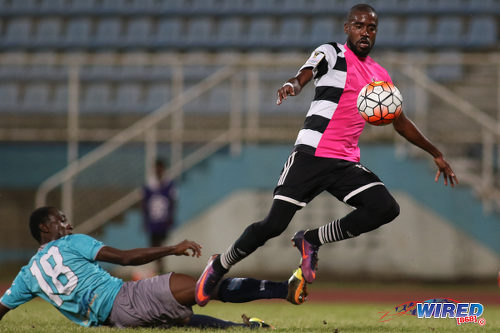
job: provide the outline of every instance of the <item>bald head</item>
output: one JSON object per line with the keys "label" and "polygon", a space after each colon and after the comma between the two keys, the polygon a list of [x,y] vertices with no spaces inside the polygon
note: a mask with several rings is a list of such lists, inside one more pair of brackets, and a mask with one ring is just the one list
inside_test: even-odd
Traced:
{"label": "bald head", "polygon": [[373,7],[367,4],[358,4],[354,6],[349,10],[349,11],[346,18],[346,22],[348,22],[352,21],[357,13],[361,12],[372,13],[375,18],[378,22],[378,15]]}

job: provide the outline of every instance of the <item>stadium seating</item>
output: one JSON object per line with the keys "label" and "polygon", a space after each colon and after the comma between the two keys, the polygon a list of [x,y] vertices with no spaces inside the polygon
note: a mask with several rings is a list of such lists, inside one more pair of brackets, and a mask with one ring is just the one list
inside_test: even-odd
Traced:
{"label": "stadium seating", "polygon": [[30,41],[33,22],[30,18],[26,17],[21,17],[17,18],[14,18],[8,22],[5,35],[4,35],[2,43],[1,43],[4,48],[12,49],[16,49],[26,47],[29,45]]}
{"label": "stadium seating", "polygon": [[498,40],[497,23],[492,17],[486,17],[473,17],[470,22],[469,29],[465,36],[465,45],[469,47],[473,48],[477,46],[493,46],[498,44]]}
{"label": "stadium seating", "polygon": [[31,112],[42,111],[46,112],[50,110],[44,108],[48,106],[50,90],[48,85],[41,83],[37,83],[28,85],[25,91],[24,97],[20,106],[21,111]]}
{"label": "stadium seating", "polygon": [[126,27],[125,36],[125,43],[128,48],[142,48],[146,45],[150,45],[150,42],[153,22],[149,18],[145,17],[141,17],[132,19],[131,19]]}
{"label": "stadium seating", "polygon": [[0,84],[0,110],[10,112],[16,111],[19,104],[20,96],[19,86],[15,84]]}
{"label": "stadium seating", "polygon": [[[21,49],[26,51],[81,49],[93,52],[97,49],[107,49],[125,51],[140,49],[151,50],[168,48],[174,50],[206,49],[212,51],[227,47],[247,51],[253,47],[266,48],[272,51],[279,49],[276,43],[302,51],[311,49],[311,36],[321,36],[317,34],[318,26],[329,25],[340,34],[346,9],[358,1],[345,1],[338,5],[332,5],[331,0],[287,0],[283,1],[257,0],[192,0],[145,1],[135,0],[67,0],[18,0],[1,2],[0,14],[4,19],[3,27],[0,31],[0,45],[3,50]],[[470,42],[467,47],[482,48],[495,48],[497,43],[497,18],[500,11],[500,3],[493,0],[476,1],[472,0],[380,0],[373,3],[379,11],[382,32],[380,47],[398,49],[417,46],[433,50],[443,46],[466,47],[459,36],[448,32],[458,30],[471,41],[476,37],[480,42]],[[419,34],[405,34],[403,46],[398,38],[391,38],[413,26],[419,21]],[[480,28],[486,29],[487,39],[480,39],[484,36],[478,28],[483,20],[489,22]],[[281,33],[285,27],[295,32],[294,38]],[[225,27],[234,27],[241,38],[235,38],[236,32],[224,32]],[[476,16],[469,17],[471,13],[481,15],[480,19]],[[316,37],[315,42],[325,38]],[[328,19],[334,23],[327,24]]]}
{"label": "stadium seating", "polygon": [[92,42],[97,48],[111,49],[115,48],[119,45],[122,40],[122,22],[120,18],[116,18],[105,18],[99,21],[97,25],[96,32]]}
{"label": "stadium seating", "polygon": [[68,86],[65,84],[60,84],[55,87],[55,89],[54,96],[50,104],[50,110],[57,113],[67,112],[68,104]]}
{"label": "stadium seating", "polygon": [[73,19],[68,22],[66,32],[64,36],[61,41],[61,47],[65,49],[79,48],[83,48],[90,43],[91,39],[91,31],[92,27],[90,18],[86,17],[80,17]]}
{"label": "stadium seating", "polygon": [[84,112],[91,113],[108,112],[112,110],[113,106],[111,102],[111,86],[107,84],[103,83],[97,83],[93,84],[90,84],[84,92],[82,104],[82,111]]}
{"label": "stadium seating", "polygon": [[147,111],[151,111],[156,109],[162,105],[170,100],[170,87],[165,84],[154,84],[149,86],[146,90],[145,104],[144,106]]}
{"label": "stadium seating", "polygon": [[117,112],[136,112],[143,107],[141,104],[142,100],[142,96],[141,85],[134,83],[127,83],[120,85],[117,89],[116,97],[115,101],[114,106]]}
{"label": "stadium seating", "polygon": [[279,36],[277,41],[277,45],[281,48],[291,48],[295,49],[300,46],[301,42],[304,38],[305,26],[304,20],[297,17],[292,17],[283,20],[279,28]]}
{"label": "stadium seating", "polygon": [[[83,52],[96,62],[81,69],[80,76],[82,83],[82,110],[105,110],[105,105],[112,112],[123,110],[142,112],[167,101],[171,92],[168,87],[172,78],[172,68],[164,66],[141,65],[124,67],[118,66],[115,54],[132,54],[136,52],[184,52],[197,51],[220,52],[230,51],[253,52],[309,52],[321,43],[345,40],[343,25],[346,10],[358,1],[347,0],[332,4],[330,0],[70,0],[0,0],[0,48],[7,64],[0,64],[0,77],[1,93],[6,99],[0,102],[0,112],[9,110],[17,100],[23,106],[21,110],[41,111],[49,109],[62,110],[67,104],[67,68],[55,65],[58,52]],[[373,4],[380,14],[380,20],[377,50],[393,50],[415,52],[419,50],[434,53],[452,50],[453,58],[463,51],[498,50],[498,38],[500,2],[495,0],[374,0]],[[429,72],[437,79],[454,79],[462,72],[461,68],[436,68]],[[186,70],[186,87],[212,73],[212,70],[195,68]],[[47,88],[29,85],[30,81],[43,81]],[[31,65],[22,65],[15,60],[31,58]],[[104,89],[99,93],[93,84]],[[91,101],[91,97],[97,97],[97,101]]]}
{"label": "stadium seating", "polygon": [[463,41],[462,30],[463,25],[462,20],[458,17],[453,16],[451,17],[446,17],[438,21],[435,34],[432,39],[432,45],[443,47],[447,47],[459,45]]}
{"label": "stadium seating", "polygon": [[161,49],[167,47],[165,48],[175,49],[175,46],[184,43],[183,32],[183,21],[179,18],[171,17],[160,20],[158,24],[156,34],[153,36],[154,46]]}
{"label": "stadium seating", "polygon": [[404,29],[403,36],[401,42],[402,47],[409,48],[407,49],[426,47],[430,46],[429,36],[430,34],[430,19],[427,17],[416,17],[414,18],[409,18],[406,22]]}
{"label": "stadium seating", "polygon": [[395,40],[401,40],[400,35],[398,18],[393,16],[385,18],[379,25],[377,40],[377,45],[384,47],[393,44]]}
{"label": "stadium seating", "polygon": [[219,23],[215,39],[215,46],[222,49],[236,47],[240,41],[242,37],[243,31],[243,21],[239,18],[230,17],[228,18],[224,18],[219,21]]}

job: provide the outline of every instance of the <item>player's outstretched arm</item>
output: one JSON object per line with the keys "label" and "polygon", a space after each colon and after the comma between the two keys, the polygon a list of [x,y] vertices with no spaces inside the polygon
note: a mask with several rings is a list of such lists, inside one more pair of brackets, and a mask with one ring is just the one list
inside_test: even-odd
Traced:
{"label": "player's outstretched arm", "polygon": [[277,99],[276,104],[279,105],[289,96],[295,96],[299,94],[302,89],[313,77],[313,73],[311,68],[305,68],[299,72],[296,76],[288,80],[282,87],[278,89],[277,94]]}
{"label": "player's outstretched arm", "polygon": [[0,319],[1,321],[3,317],[8,311],[9,313],[10,309],[6,307],[2,304],[0,302]]}
{"label": "player's outstretched arm", "polygon": [[122,265],[140,265],[145,264],[169,255],[179,255],[200,257],[201,253],[201,245],[193,241],[185,240],[175,245],[171,246],[144,248],[139,248],[128,250],[122,250],[107,246],[102,247],[99,251],[96,257],[96,260]]}
{"label": "player's outstretched arm", "polygon": [[426,151],[434,157],[434,161],[439,169],[436,174],[435,181],[437,182],[441,174],[443,174],[444,182],[447,186],[449,182],[452,187],[459,182],[452,169],[439,150],[423,135],[412,121],[406,117],[404,113],[400,113],[402,114],[392,123],[397,132],[413,144]]}

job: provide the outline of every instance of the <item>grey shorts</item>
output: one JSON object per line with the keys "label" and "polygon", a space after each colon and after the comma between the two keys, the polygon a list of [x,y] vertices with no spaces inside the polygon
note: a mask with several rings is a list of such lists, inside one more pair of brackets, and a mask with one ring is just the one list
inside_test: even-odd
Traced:
{"label": "grey shorts", "polygon": [[178,321],[190,317],[193,313],[191,307],[179,304],[173,296],[169,286],[169,282],[172,272],[164,275],[156,276],[152,278],[137,281],[125,282],[114,300],[113,307],[106,324],[120,328],[129,327],[161,327],[165,328],[170,327]]}

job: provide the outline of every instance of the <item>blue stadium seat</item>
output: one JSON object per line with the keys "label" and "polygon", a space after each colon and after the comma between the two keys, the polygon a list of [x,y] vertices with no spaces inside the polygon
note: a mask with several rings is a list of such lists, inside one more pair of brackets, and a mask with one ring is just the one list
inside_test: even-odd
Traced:
{"label": "blue stadium seat", "polygon": [[0,67],[0,80],[3,82],[9,82],[26,79],[27,75],[26,74],[27,70],[26,66],[21,64],[27,57],[16,52],[12,53],[5,53],[3,57],[5,62]]}
{"label": "blue stadium seat", "polygon": [[150,80],[156,82],[170,82],[170,81],[172,77],[172,70],[171,66],[152,66],[150,67],[145,69],[145,73],[147,80]]}
{"label": "blue stadium seat", "polygon": [[309,12],[310,10],[309,6],[310,4],[306,1],[308,0],[282,0],[279,4],[280,8],[280,12],[285,13],[300,13]]}
{"label": "blue stadium seat", "polygon": [[186,14],[190,12],[190,3],[184,0],[169,0],[167,1],[161,1],[160,3],[160,7],[159,11],[162,13],[177,14]]}
{"label": "blue stadium seat", "polygon": [[497,22],[493,16],[482,16],[478,17],[473,17],[470,22],[468,30],[465,37],[465,45],[468,47],[496,47],[498,44],[498,33]]}
{"label": "blue stadium seat", "polygon": [[327,43],[333,41],[338,42],[342,42],[346,39],[339,40],[339,36],[344,33],[340,31],[342,28],[334,18],[329,17],[327,18],[318,18],[312,21],[311,26],[310,33],[307,39],[310,43],[310,48],[314,48],[322,44]]}
{"label": "blue stadium seat", "polygon": [[218,85],[209,91],[207,98],[207,101],[202,101],[206,107],[205,110],[206,111],[214,113],[218,113],[229,112],[231,107],[231,88],[227,85]]}
{"label": "blue stadium seat", "polygon": [[92,25],[90,18],[82,17],[73,18],[67,23],[67,27],[65,35],[63,39],[63,44],[65,47],[74,48],[88,47],[90,40]]}
{"label": "blue stadium seat", "polygon": [[28,69],[26,73],[28,79],[33,80],[55,81],[60,80],[67,80],[67,76],[66,67],[56,65],[57,63],[56,54],[51,52],[44,52],[42,53],[37,53],[32,56],[32,62]]}
{"label": "blue stadium seat", "polygon": [[112,48],[116,47],[121,44],[122,40],[122,21],[116,17],[111,18],[103,18],[97,23],[96,34],[94,37],[94,43],[97,47]]}
{"label": "blue stadium seat", "polygon": [[70,1],[69,8],[70,8],[68,12],[72,14],[93,14],[97,12],[99,12],[99,4],[98,0],[68,0]]}
{"label": "blue stadium seat", "polygon": [[436,5],[435,6],[435,12],[450,14],[459,14],[464,13],[462,14],[467,14],[467,13],[464,7],[464,3],[463,0],[438,0]]}
{"label": "blue stadium seat", "polygon": [[[87,67],[82,71],[81,76],[82,80],[97,81],[112,81],[120,79],[119,75],[120,73],[116,66],[109,65],[102,63],[103,64],[98,64]],[[99,63],[101,62],[96,62]]]}
{"label": "blue stadium seat", "polygon": [[6,112],[17,111],[18,105],[19,105],[20,91],[18,84],[6,83],[8,84],[0,84],[0,112]]}
{"label": "blue stadium seat", "polygon": [[241,18],[235,17],[228,17],[220,20],[218,26],[217,32],[215,38],[215,44],[219,47],[233,47],[237,45],[242,42],[243,36],[242,37],[243,29],[243,22]]}
{"label": "blue stadium seat", "polygon": [[445,81],[460,80],[463,76],[463,69],[460,63],[462,57],[462,53],[458,51],[450,51],[448,52],[438,53],[438,60],[444,60],[439,62],[441,63],[436,65],[428,67],[428,73],[431,78],[435,80],[443,82]]}
{"label": "blue stadium seat", "polygon": [[200,18],[196,18],[190,19],[186,36],[186,42],[189,47],[204,47],[208,46],[213,45],[213,28],[214,24],[212,19],[207,17],[202,17]]}
{"label": "blue stadium seat", "polygon": [[36,0],[14,0],[16,1],[11,1],[10,10],[10,14],[29,14],[35,12],[39,9],[38,4]]}
{"label": "blue stadium seat", "polygon": [[26,87],[24,96],[21,102],[20,109],[21,111],[30,112],[45,112],[50,111],[48,102],[49,100],[49,92],[50,94],[49,86],[45,83],[35,83],[29,85]]}
{"label": "blue stadium seat", "polygon": [[405,28],[403,33],[402,44],[405,48],[409,48],[428,47],[431,45],[430,36],[430,22],[428,17],[411,17],[406,20]]}
{"label": "blue stadium seat", "polygon": [[455,17],[445,17],[437,21],[436,33],[434,35],[433,41],[433,45],[439,47],[454,46],[459,47],[463,41],[463,33],[462,28],[464,24],[461,18],[453,16]]}
{"label": "blue stadium seat", "polygon": [[112,93],[110,84],[100,83],[96,83],[94,84],[90,84],[84,91],[82,102],[82,111],[91,113],[98,112],[110,112],[112,108]]}
{"label": "blue stadium seat", "polygon": [[377,0],[372,3],[370,3],[377,11],[379,13],[379,17],[385,18],[385,15],[396,15],[400,14],[405,11],[406,4],[406,0],[400,1],[402,0]]}
{"label": "blue stadium seat", "polygon": [[118,86],[116,96],[114,107],[118,112],[136,112],[145,107],[140,103],[142,102],[141,97],[142,92],[140,84],[130,83],[126,83]]}
{"label": "blue stadium seat", "polygon": [[130,20],[126,28],[125,41],[128,47],[141,47],[148,46],[151,40],[152,24],[153,26],[151,19],[146,17],[141,17]]}
{"label": "blue stadium seat", "polygon": [[496,0],[480,0],[482,1],[474,0],[468,0],[468,3],[466,9],[467,13],[472,14],[497,14],[497,16],[500,12],[500,2]]}
{"label": "blue stadium seat", "polygon": [[0,13],[8,13],[10,9],[10,2],[7,0],[0,0]]}
{"label": "blue stadium seat", "polygon": [[302,46],[305,38],[305,24],[304,19],[295,17],[283,19],[281,23],[279,31],[278,44],[281,47],[298,47]]}
{"label": "blue stadium seat", "polygon": [[383,47],[392,47],[399,46],[401,41],[400,35],[400,31],[399,22],[397,17],[389,16],[391,17],[385,17],[379,20],[378,30],[376,42],[377,45]]}
{"label": "blue stadium seat", "polygon": [[121,81],[139,81],[151,79],[149,77],[149,70],[143,65],[131,65],[129,66],[121,66],[118,70],[118,74],[120,82]]}
{"label": "blue stadium seat", "polygon": [[[326,8],[331,8],[332,4],[331,0],[312,0],[310,4],[310,7],[312,11],[316,13],[320,13],[324,12]],[[345,12],[343,8],[342,7],[339,11]]]}
{"label": "blue stadium seat", "polygon": [[275,36],[273,29],[273,19],[268,17],[262,18],[257,17],[252,19],[250,23],[248,35],[246,42],[247,45],[251,47],[258,47],[256,48],[269,47],[273,43]]}
{"label": "blue stadium seat", "polygon": [[37,26],[35,30],[35,35],[34,40],[36,47],[41,48],[53,48],[57,46],[61,45],[62,24],[62,20],[58,18],[44,18],[39,21]]}
{"label": "blue stadium seat", "polygon": [[267,13],[275,14],[281,12],[283,9],[282,5],[282,1],[272,0],[251,0],[249,10],[251,10],[252,14],[255,15]]}
{"label": "blue stadium seat", "polygon": [[165,84],[155,84],[148,87],[146,91],[146,99],[145,106],[148,111],[152,111],[158,108],[170,100],[170,87]]}
{"label": "blue stadium seat", "polygon": [[406,3],[406,12],[409,13],[413,14],[428,13],[433,11],[436,5],[436,4],[435,0],[407,0]]}
{"label": "blue stadium seat", "polygon": [[31,36],[32,22],[31,18],[23,17],[18,18],[14,18],[8,22],[4,39],[2,43],[4,47],[25,47],[30,45],[31,40]]}
{"label": "blue stadium seat", "polygon": [[66,12],[69,8],[69,4],[64,0],[41,0],[40,6],[39,10],[44,13],[51,14],[62,14]]}
{"label": "blue stadium seat", "polygon": [[181,19],[177,17],[169,17],[161,20],[158,24],[156,33],[153,38],[155,43],[158,47],[170,47],[182,44],[184,42],[183,31],[183,23]]}
{"label": "blue stadium seat", "polygon": [[123,0],[102,0],[98,9],[99,13],[109,13],[116,14],[121,12],[125,12],[126,10],[127,3]]}
{"label": "blue stadium seat", "polygon": [[53,112],[67,112],[69,103],[68,98],[68,86],[67,84],[63,84],[61,85],[57,85],[55,88],[54,96],[50,103],[50,107]]}
{"label": "blue stadium seat", "polygon": [[248,1],[242,0],[223,0],[222,3],[219,8],[220,13],[231,15],[241,14],[244,13],[248,13],[250,5]]}
{"label": "blue stadium seat", "polygon": [[130,13],[136,13],[140,11],[141,12],[150,14],[153,13],[157,13],[161,9],[161,5],[158,1],[154,0],[132,0],[132,2],[126,6]]}
{"label": "blue stadium seat", "polygon": [[191,13],[196,14],[204,14],[213,12],[218,11],[218,7],[219,3],[215,0],[193,0],[190,5],[190,7]]}

